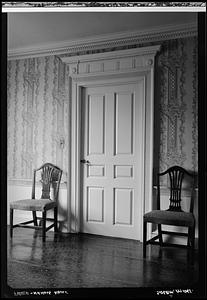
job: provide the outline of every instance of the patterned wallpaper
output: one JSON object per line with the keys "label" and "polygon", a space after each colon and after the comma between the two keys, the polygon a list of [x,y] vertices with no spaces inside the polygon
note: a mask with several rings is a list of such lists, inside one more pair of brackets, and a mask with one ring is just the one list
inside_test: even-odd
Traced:
{"label": "patterned wallpaper", "polygon": [[67,176],[68,160],[68,107],[68,87],[66,69],[65,65],[55,55],[46,57],[9,61],[8,64],[8,151],[8,179],[28,179],[32,178],[32,172],[33,168],[38,167],[44,162],[51,162],[57,165],[63,169],[65,176]]}
{"label": "patterned wallpaper", "polygon": [[162,47],[162,52],[158,59],[158,66],[156,71],[158,76],[156,98],[156,105],[158,105],[160,112],[159,124],[160,124],[159,164],[159,169],[163,170],[172,165],[177,164],[189,170],[197,171],[198,160],[197,153],[197,140],[198,142],[197,123],[197,38],[190,38],[188,39],[172,40],[163,44]]}
{"label": "patterned wallpaper", "polygon": [[[32,175],[32,169],[46,161],[54,163],[63,169],[65,178],[67,181],[68,164],[69,111],[68,70],[58,57],[54,56],[8,61],[8,179],[29,179]],[[174,164],[178,164],[188,169],[197,171],[198,160],[197,153],[197,143],[198,139],[197,124],[197,37],[192,37],[156,43],[162,45],[161,52],[157,55],[155,73],[155,170],[159,169],[161,171]],[[144,45],[134,45],[129,47],[148,46]]]}

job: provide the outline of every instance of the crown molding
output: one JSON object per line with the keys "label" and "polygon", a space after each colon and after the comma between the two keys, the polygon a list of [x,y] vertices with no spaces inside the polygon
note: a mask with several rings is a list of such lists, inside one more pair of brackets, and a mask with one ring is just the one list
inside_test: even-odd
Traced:
{"label": "crown molding", "polygon": [[122,32],[104,35],[95,36],[88,38],[84,39],[80,39],[50,44],[38,45],[34,47],[27,47],[8,50],[8,60],[29,58],[32,57],[38,57],[52,55],[67,55],[76,54],[83,51],[90,51],[100,49],[104,49],[124,46],[131,45],[147,43],[152,42],[158,42],[172,39],[183,38],[189,37],[197,35],[197,23],[185,23],[187,24],[171,25],[155,27],[149,30],[129,31]]}

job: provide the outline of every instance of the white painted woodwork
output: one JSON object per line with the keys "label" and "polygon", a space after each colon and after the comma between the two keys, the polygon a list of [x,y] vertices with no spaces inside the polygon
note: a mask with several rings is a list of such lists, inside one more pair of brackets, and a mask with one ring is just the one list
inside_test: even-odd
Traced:
{"label": "white painted woodwork", "polygon": [[105,101],[104,96],[98,95],[90,95],[87,102],[87,106],[88,106],[87,110],[88,118],[86,126],[87,126],[88,134],[88,140],[86,141],[87,145],[86,144],[87,150],[87,155],[98,154],[96,155],[104,154],[105,148],[105,116]]}
{"label": "white painted woodwork", "polygon": [[[114,113],[115,117],[114,121],[115,127],[115,137],[114,154],[116,155],[125,154],[129,154],[127,155],[133,154],[134,146],[133,135],[134,123],[133,116],[134,110],[133,112],[134,100],[134,93],[131,91],[127,91],[125,92],[118,92],[116,93],[115,104],[115,111]],[[142,93],[143,95],[143,90]]]}
{"label": "white painted woodwork", "polygon": [[87,168],[87,177],[103,177],[105,173],[105,166],[101,165],[88,165],[86,166]]}
{"label": "white painted woodwork", "polygon": [[85,202],[86,200],[85,207],[86,208],[85,215],[87,224],[89,224],[91,222],[104,222],[104,189],[101,187],[93,187],[87,186],[86,189],[86,195]]}
{"label": "white painted woodwork", "polygon": [[[142,171],[141,167],[144,156],[143,150],[144,130],[144,116],[143,112],[144,106],[144,77],[139,77],[137,82],[99,87],[87,87],[84,92],[85,97],[82,98],[82,111],[84,112],[82,118],[83,135],[81,140],[83,143],[83,154],[82,158],[90,162],[89,165],[85,164],[82,165],[83,177],[83,194],[81,198],[81,219],[82,223],[81,232],[126,238],[139,239],[139,220],[141,217],[141,210],[142,206],[140,200],[143,196],[141,183]],[[116,177],[114,177],[114,168],[118,171]],[[134,176],[131,176],[131,169],[134,168]],[[88,169],[93,171],[88,173]]]}
{"label": "white painted woodwork", "polygon": [[[119,225],[123,225],[119,227],[121,231],[122,226],[127,225],[132,225],[136,224],[135,219],[137,215],[133,208],[134,207],[133,202],[135,201],[139,202],[137,197],[134,201],[134,190],[129,188],[114,188],[113,209],[113,226]],[[138,232],[138,227],[137,230]]]}
{"label": "white painted woodwork", "polygon": [[110,52],[92,54],[75,56],[69,56],[61,57],[62,61],[68,64],[69,68],[69,73],[72,78],[76,77],[78,74],[78,77],[87,78],[92,75],[102,75],[108,76],[113,74],[132,73],[138,70],[141,71],[152,69],[154,65],[154,55],[151,54],[159,50],[160,46],[156,45],[157,46],[143,47],[126,50],[108,51]]}
{"label": "white painted woodwork", "polygon": [[[154,84],[154,57],[160,46],[146,47],[126,50],[112,51],[94,54],[65,57],[61,58],[68,66],[71,97],[70,150],[69,165],[71,182],[67,185],[70,202],[68,206],[70,218],[68,226],[71,232],[87,232],[142,240],[142,220],[144,212],[149,211],[152,207],[153,143],[153,120],[154,110],[153,106]],[[84,165],[80,163],[81,158],[91,162]],[[83,133],[80,128],[84,128]]]}
{"label": "white painted woodwork", "polygon": [[114,168],[114,178],[126,178],[130,177],[129,178],[133,177],[133,166],[129,165],[115,165]]}

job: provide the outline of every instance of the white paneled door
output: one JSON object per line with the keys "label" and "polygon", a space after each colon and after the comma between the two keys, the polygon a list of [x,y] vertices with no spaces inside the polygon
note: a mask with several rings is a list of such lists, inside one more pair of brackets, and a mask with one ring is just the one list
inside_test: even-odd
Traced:
{"label": "white paneled door", "polygon": [[118,84],[85,88],[84,96],[82,100],[82,144],[81,165],[83,185],[83,192],[81,200],[81,231],[87,233],[133,239],[139,240],[141,238],[140,225],[140,218],[142,218],[142,208],[144,188],[142,184],[144,153],[144,140],[145,104],[144,79],[140,77],[137,81],[126,84]]}

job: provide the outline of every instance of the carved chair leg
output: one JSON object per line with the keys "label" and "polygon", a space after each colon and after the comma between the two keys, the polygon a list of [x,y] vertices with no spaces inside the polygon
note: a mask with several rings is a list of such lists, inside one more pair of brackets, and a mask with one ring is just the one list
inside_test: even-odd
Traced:
{"label": "carved chair leg", "polygon": [[54,209],[54,232],[58,232],[57,221],[58,210],[56,206]]}
{"label": "carved chair leg", "polygon": [[37,221],[36,211],[32,211],[33,217],[34,226],[38,226]]}
{"label": "carved chair leg", "polygon": [[146,255],[146,243],[147,229],[147,222],[144,221],[143,224],[143,256],[145,259]]}
{"label": "carved chair leg", "polygon": [[12,239],[13,235],[13,209],[10,208],[10,236]]}
{"label": "carved chair leg", "polygon": [[46,211],[43,211],[42,214],[42,241],[45,242],[46,234]]}
{"label": "carved chair leg", "polygon": [[163,246],[162,231],[161,228],[161,224],[158,224],[158,233],[160,246]]}

